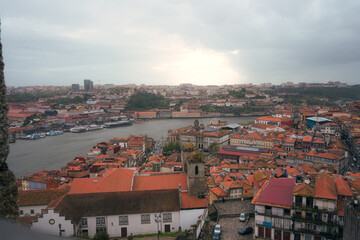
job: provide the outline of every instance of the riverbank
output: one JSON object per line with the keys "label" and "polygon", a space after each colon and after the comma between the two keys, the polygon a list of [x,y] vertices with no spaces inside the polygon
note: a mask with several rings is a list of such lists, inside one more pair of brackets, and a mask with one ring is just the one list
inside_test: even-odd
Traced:
{"label": "riverbank", "polygon": [[[127,137],[131,135],[146,135],[155,139],[167,138],[168,129],[174,129],[186,126],[193,125],[195,119],[159,119],[155,121],[140,122],[130,126],[115,128],[110,128],[97,131],[86,132],[77,134],[71,133],[66,133],[57,136],[44,138],[33,141],[19,140],[10,145],[10,152],[7,161],[10,168],[14,173],[17,178],[44,169],[59,169],[74,159],[75,156],[84,155],[91,149],[94,144],[101,141],[107,141],[114,137]],[[254,117],[227,117],[218,119],[230,123],[246,123],[254,120]],[[200,123],[206,125],[215,118],[198,119]]]}

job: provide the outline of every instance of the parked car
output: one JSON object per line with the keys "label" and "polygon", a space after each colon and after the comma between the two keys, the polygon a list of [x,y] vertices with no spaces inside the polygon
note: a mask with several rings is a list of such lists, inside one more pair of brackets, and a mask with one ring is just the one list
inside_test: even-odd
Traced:
{"label": "parked car", "polygon": [[220,224],[217,224],[214,229],[214,235],[220,235],[221,233],[221,228]]}
{"label": "parked car", "polygon": [[246,217],[245,213],[241,213],[239,217],[239,221],[241,222],[245,222],[246,218]]}
{"label": "parked car", "polygon": [[253,228],[249,226],[246,226],[242,227],[242,228],[238,230],[238,234],[243,235],[249,234],[253,232]]}
{"label": "parked car", "polygon": [[220,240],[220,238],[221,240],[220,235],[213,235],[212,240]]}

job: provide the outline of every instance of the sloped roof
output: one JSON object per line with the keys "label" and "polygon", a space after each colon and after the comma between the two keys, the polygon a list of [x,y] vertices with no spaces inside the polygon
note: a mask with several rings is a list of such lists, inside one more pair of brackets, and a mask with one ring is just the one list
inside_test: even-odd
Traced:
{"label": "sloped roof", "polygon": [[126,169],[120,168],[110,172],[109,174],[105,174],[105,177],[99,178],[101,177],[93,178],[78,178],[74,179],[71,189],[69,194],[92,193],[109,192],[128,191],[131,191],[131,187],[133,179],[134,173],[134,169]]}
{"label": "sloped roof", "polygon": [[298,196],[313,197],[315,193],[315,188],[306,183],[302,183],[302,184],[295,185],[294,190],[294,195]]}
{"label": "sloped roof", "polygon": [[337,177],[334,181],[336,186],[337,192],[338,195],[347,196],[352,196],[352,193],[349,185],[343,178],[339,177]]}
{"label": "sloped roof", "polygon": [[55,208],[56,211],[77,223],[79,222],[82,217],[116,215],[126,214],[149,213],[178,211],[180,211],[179,197],[179,193],[177,189],[173,190],[138,191],[124,192],[112,192],[98,193],[76,194],[69,194],[64,197]]}
{"label": "sloped roof", "polygon": [[312,141],[312,137],[308,135],[303,137],[303,141],[310,142]]}
{"label": "sloped roof", "polygon": [[207,206],[207,201],[204,197],[204,199],[200,199],[197,197],[190,197],[187,193],[183,193],[181,194],[182,198],[182,209],[191,209],[206,208]]}
{"label": "sloped roof", "polygon": [[237,183],[234,181],[225,181],[220,183],[224,184],[223,185],[230,189],[231,188],[240,188],[241,186]]}
{"label": "sloped roof", "polygon": [[213,187],[215,188],[209,188],[209,190],[215,194],[215,195],[219,197],[223,197],[227,196],[227,193],[225,191],[218,187]]}
{"label": "sloped roof", "polygon": [[280,178],[276,179],[270,179],[268,183],[263,186],[257,194],[252,201],[253,204],[266,205],[271,206],[275,206],[289,208],[292,206],[293,196],[293,191],[295,182],[295,178]]}
{"label": "sloped roof", "polygon": [[255,139],[262,140],[265,138],[257,133],[250,133],[242,137],[244,139]]}
{"label": "sloped roof", "polygon": [[320,177],[316,179],[315,190],[315,197],[318,198],[337,200],[337,195],[336,186],[333,179],[330,177]]}
{"label": "sloped roof", "polygon": [[180,184],[182,190],[187,190],[187,175],[185,174],[166,174],[164,175],[140,176],[135,176],[134,178],[133,191],[152,190],[178,189],[178,184]]}
{"label": "sloped roof", "polygon": [[69,192],[69,187],[61,189],[34,190],[24,191],[19,191],[19,206],[30,206],[43,205],[47,205],[52,201]]}

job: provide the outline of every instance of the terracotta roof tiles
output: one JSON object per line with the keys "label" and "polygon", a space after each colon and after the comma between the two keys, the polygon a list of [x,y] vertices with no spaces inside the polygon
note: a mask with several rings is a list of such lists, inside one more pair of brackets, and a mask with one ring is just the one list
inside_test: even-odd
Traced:
{"label": "terracotta roof tiles", "polygon": [[320,177],[316,179],[315,188],[315,197],[318,198],[337,200],[337,195],[336,186],[333,179],[330,177]]}

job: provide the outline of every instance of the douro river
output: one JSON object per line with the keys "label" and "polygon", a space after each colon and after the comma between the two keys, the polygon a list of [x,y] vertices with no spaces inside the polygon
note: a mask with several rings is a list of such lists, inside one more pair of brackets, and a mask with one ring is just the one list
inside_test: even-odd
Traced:
{"label": "douro river", "polygon": [[[97,142],[104,141],[108,141],[114,137],[127,137],[131,135],[137,135],[142,134],[153,138],[156,140],[167,137],[167,133],[169,129],[174,129],[186,126],[193,125],[195,119],[164,119],[162,120],[154,120],[146,122],[135,123],[131,126],[121,127],[81,133],[66,133],[56,136],[48,136],[44,138],[36,140],[17,140],[16,143],[10,144],[10,153],[7,160],[9,167],[17,177],[21,177],[43,169],[59,169],[69,162],[73,160],[75,156],[86,156],[86,154]],[[246,123],[255,119],[254,117],[227,117],[218,119],[225,120],[229,123]],[[200,123],[207,125],[213,118],[198,119]]]}

